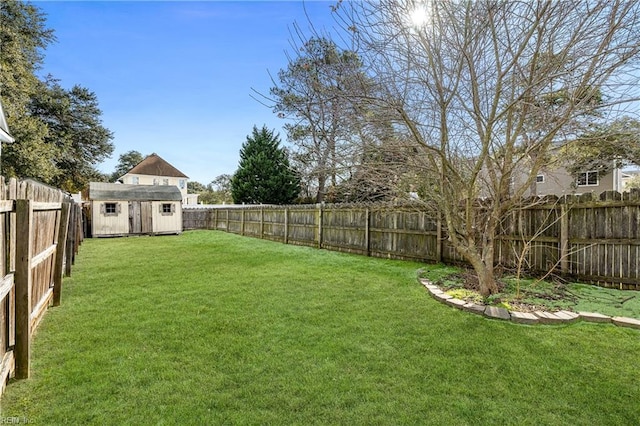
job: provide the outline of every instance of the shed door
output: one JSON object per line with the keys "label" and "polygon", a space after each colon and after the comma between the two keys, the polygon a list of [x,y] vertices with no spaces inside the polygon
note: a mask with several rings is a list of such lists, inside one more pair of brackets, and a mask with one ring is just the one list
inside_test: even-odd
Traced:
{"label": "shed door", "polygon": [[138,234],[142,233],[141,208],[141,201],[130,201],[128,206],[129,208],[129,234]]}
{"label": "shed door", "polygon": [[153,232],[152,221],[152,203],[149,201],[129,201],[129,234],[150,234]]}
{"label": "shed door", "polygon": [[153,213],[152,206],[152,202],[148,201],[140,202],[141,206],[141,230],[143,234],[150,234],[153,232],[152,219]]}

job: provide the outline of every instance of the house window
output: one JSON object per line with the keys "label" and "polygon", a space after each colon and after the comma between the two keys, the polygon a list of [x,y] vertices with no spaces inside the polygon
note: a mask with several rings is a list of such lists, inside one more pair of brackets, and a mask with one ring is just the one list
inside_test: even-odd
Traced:
{"label": "house window", "polygon": [[180,179],[179,182],[179,187],[181,190],[185,188],[186,185],[186,181],[184,179]]}
{"label": "house window", "polygon": [[119,214],[120,210],[120,205],[117,203],[111,202],[107,202],[109,203],[105,203],[101,204],[101,213],[105,216],[116,216]]}
{"label": "house window", "polygon": [[159,180],[158,178],[154,178],[153,181],[153,185],[159,185]]}
{"label": "house window", "polygon": [[163,216],[172,215],[175,213],[175,205],[172,203],[162,203],[159,208],[160,212]]}
{"label": "house window", "polygon": [[590,171],[588,172],[583,172],[578,175],[577,182],[577,186],[596,186],[599,184],[598,177],[598,171]]}
{"label": "house window", "polygon": [[169,185],[169,179],[163,179],[163,185]]}
{"label": "house window", "polygon": [[139,184],[139,177],[135,176],[133,177],[132,178],[132,184],[136,184],[135,185]]}
{"label": "house window", "polygon": [[536,183],[544,183],[545,179],[544,180],[544,175],[541,174],[536,176]]}

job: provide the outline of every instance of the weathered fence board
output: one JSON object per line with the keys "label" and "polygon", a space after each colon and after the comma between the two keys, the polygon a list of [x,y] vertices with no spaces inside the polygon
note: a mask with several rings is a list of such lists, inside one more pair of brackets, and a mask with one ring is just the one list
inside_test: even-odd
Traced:
{"label": "weathered fence board", "polygon": [[[542,274],[549,272],[590,282],[627,289],[640,289],[640,190],[622,194],[604,193],[598,201],[591,195],[544,200],[511,212],[503,220],[495,244],[495,264],[508,269],[521,268],[528,272]],[[183,229],[214,229],[292,244],[305,245],[372,256],[458,264],[464,264],[465,260],[447,240],[446,231],[441,224],[440,218],[416,206],[367,205],[363,206],[338,205],[262,206],[241,206],[235,205],[203,209],[185,209],[183,213]]]}

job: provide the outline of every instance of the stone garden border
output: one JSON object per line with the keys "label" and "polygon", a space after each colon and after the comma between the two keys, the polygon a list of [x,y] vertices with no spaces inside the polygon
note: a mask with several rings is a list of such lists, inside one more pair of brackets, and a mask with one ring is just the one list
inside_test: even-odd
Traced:
{"label": "stone garden border", "polygon": [[575,322],[580,320],[589,322],[604,323],[612,323],[617,326],[640,329],[640,320],[626,317],[611,317],[597,313],[583,312],[574,312],[565,310],[556,312],[536,311],[532,313],[515,311],[511,311],[504,308],[473,303],[458,299],[444,292],[440,287],[425,279],[419,279],[419,281],[429,292],[433,298],[440,302],[454,307],[461,310],[486,317],[492,319],[511,321],[515,323],[531,325],[536,324],[563,324]]}

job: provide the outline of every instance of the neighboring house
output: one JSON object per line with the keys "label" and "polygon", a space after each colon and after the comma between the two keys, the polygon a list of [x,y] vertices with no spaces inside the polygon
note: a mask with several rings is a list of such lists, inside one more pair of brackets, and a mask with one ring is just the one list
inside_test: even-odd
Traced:
{"label": "neighboring house", "polygon": [[9,132],[9,131],[1,100],[0,101],[0,153],[1,151],[1,143],[10,143],[14,142],[14,139]]}
{"label": "neighboring house", "polygon": [[89,186],[89,212],[87,216],[90,221],[89,227],[92,237],[105,237],[144,234],[178,234],[182,232],[182,195],[179,189],[173,185],[134,185],[91,182]]}
{"label": "neighboring house", "polygon": [[118,179],[118,181],[124,184],[137,185],[156,185],[165,186],[169,185],[178,187],[182,195],[182,204],[197,204],[198,194],[187,194],[187,187],[188,177],[180,171],[156,154],[154,152],[139,163]]}
{"label": "neighboring house", "polygon": [[[565,167],[555,164],[542,167],[532,183],[526,188],[523,194],[524,197],[553,195],[557,196],[568,195],[578,195],[592,193],[597,196],[606,191],[624,192],[624,172],[619,168],[612,167],[609,172],[605,173],[593,170],[586,170],[574,176]],[[530,170],[521,164],[512,174],[510,194],[526,185],[530,177]],[[488,173],[483,171],[480,179],[479,190],[480,198],[492,197],[483,182],[489,180]]]}
{"label": "neighboring house", "polygon": [[531,188],[526,195],[535,195],[539,196],[552,195],[557,195],[593,193],[597,195],[605,191],[623,191],[623,173],[621,169],[615,168],[609,172],[604,174],[600,172],[592,170],[586,170],[573,177],[563,166],[551,169],[544,169],[540,171],[536,177],[536,181],[532,188],[535,188],[535,194]]}

